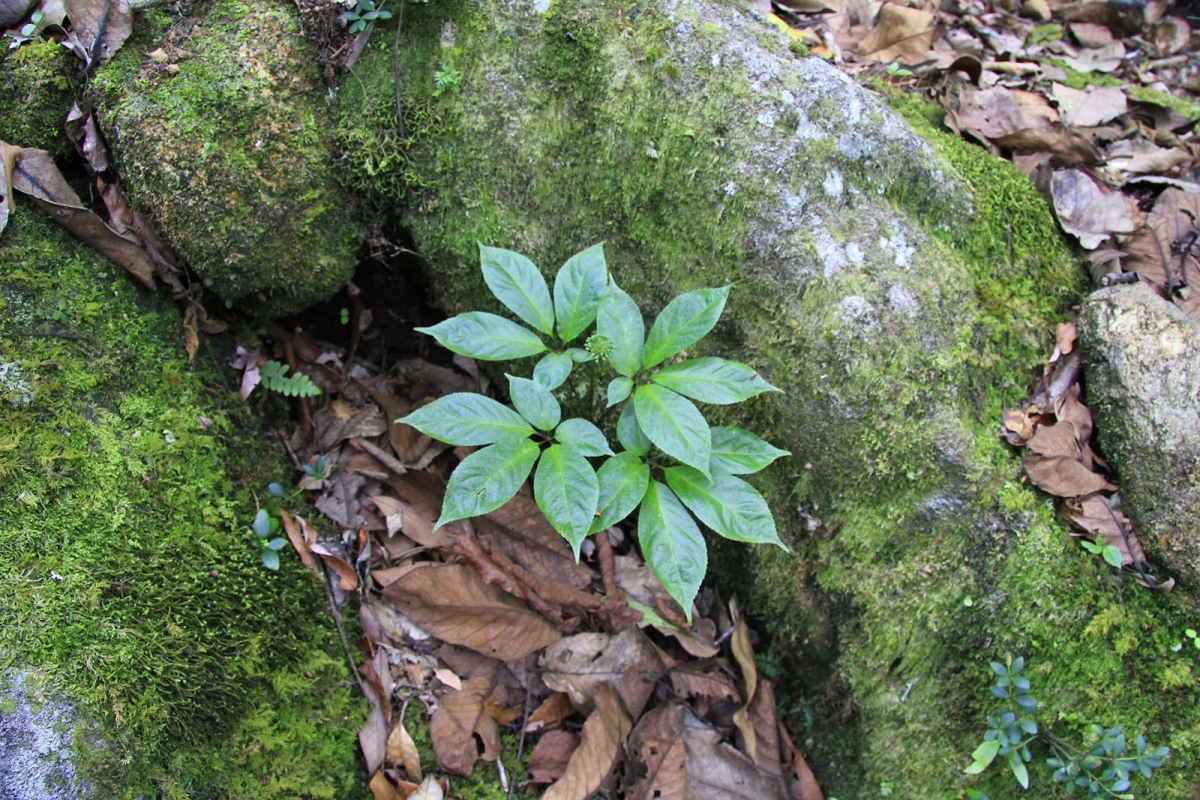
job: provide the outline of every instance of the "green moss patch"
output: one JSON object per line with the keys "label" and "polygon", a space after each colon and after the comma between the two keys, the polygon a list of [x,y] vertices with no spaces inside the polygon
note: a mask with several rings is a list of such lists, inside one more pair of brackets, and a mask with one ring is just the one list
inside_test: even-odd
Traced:
{"label": "green moss patch", "polygon": [[46,149],[56,157],[64,156],[73,150],[62,129],[73,101],[72,81],[76,68],[76,58],[64,47],[52,40],[31,42],[14,50],[6,49],[0,52],[0,140],[16,146]]}
{"label": "green moss patch", "polygon": [[79,244],[28,204],[20,203],[0,242],[0,361],[18,365],[31,396],[9,403],[0,418],[0,567],[7,590],[0,597],[0,649],[7,665],[35,669],[101,727],[78,732],[79,760],[104,796],[346,797],[358,780],[355,733],[363,715],[326,615],[322,591],[292,557],[278,574],[263,569],[251,544],[252,488],[280,478],[287,470],[274,438],[247,408],[235,403],[202,357],[193,372],[183,357],[178,312],[134,287],[121,270]]}

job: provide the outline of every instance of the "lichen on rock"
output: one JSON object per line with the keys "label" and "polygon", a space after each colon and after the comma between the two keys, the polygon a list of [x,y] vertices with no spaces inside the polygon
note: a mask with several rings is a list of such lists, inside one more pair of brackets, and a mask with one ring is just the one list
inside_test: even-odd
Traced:
{"label": "lichen on rock", "polygon": [[134,38],[97,74],[91,93],[130,199],[149,212],[173,245],[221,296],[239,303],[245,310],[268,317],[291,313],[330,296],[351,277],[356,261],[357,235],[345,196],[331,172],[331,133],[322,102],[323,89],[314,50],[304,42],[293,6],[269,0],[240,3],[225,0],[213,3],[200,17],[169,20],[153,10],[139,14]]}

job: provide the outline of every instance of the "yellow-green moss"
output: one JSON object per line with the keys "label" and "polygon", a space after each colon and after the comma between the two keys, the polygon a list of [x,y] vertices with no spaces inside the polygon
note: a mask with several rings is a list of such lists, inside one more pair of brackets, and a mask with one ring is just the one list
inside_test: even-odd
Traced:
{"label": "yellow-green moss", "polygon": [[[347,199],[332,175],[332,136],[321,102],[323,91],[314,49],[302,40],[294,7],[266,0],[248,5],[230,0],[213,3],[199,19],[180,20],[162,32],[162,15],[138,16],[135,37],[96,76],[91,92],[131,198],[150,211],[168,238],[219,294],[264,317],[291,313],[329,296],[349,279],[356,263],[357,234],[350,217]],[[164,44],[178,57],[173,71],[148,59],[145,53]]]}
{"label": "yellow-green moss", "polygon": [[0,140],[16,146],[45,149],[60,158],[70,152],[72,147],[62,128],[73,101],[72,80],[78,60],[66,48],[54,41],[44,40],[31,42],[16,49],[0,51]]}
{"label": "yellow-green moss", "polygon": [[0,241],[0,360],[19,363],[33,393],[31,401],[0,413],[0,525],[0,649],[5,663],[45,675],[51,692],[69,697],[100,729],[80,725],[80,761],[104,797],[349,797],[359,782],[355,733],[363,715],[326,613],[322,591],[292,556],[277,574],[261,567],[248,526],[254,508],[251,490],[287,474],[275,436],[225,389],[203,354],[193,372],[182,354],[179,314],[170,303],[135,288],[124,272],[74,240],[29,204],[20,202]]}

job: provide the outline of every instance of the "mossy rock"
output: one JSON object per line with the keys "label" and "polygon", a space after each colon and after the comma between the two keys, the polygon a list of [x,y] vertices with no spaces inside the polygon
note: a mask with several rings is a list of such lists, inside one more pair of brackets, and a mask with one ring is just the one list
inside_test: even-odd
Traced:
{"label": "mossy rock", "polygon": [[[156,10],[137,15],[134,38],[97,75],[92,90],[101,124],[116,157],[121,178],[133,202],[150,212],[168,239],[217,293],[257,315],[274,316],[295,312],[330,296],[351,277],[356,261],[357,234],[348,209],[350,204],[331,172],[330,134],[315,50],[303,40],[296,10],[290,3],[256,0],[246,3],[217,0],[197,17],[171,21]],[[171,63],[155,61],[146,54],[159,49]]]}
{"label": "mossy rock", "polygon": [[27,43],[19,48],[0,51],[0,140],[16,146],[43,149],[60,158],[72,152],[72,145],[65,135],[63,126],[74,99],[72,85],[79,62],[66,48],[54,41],[44,40]]}
{"label": "mossy rock", "polygon": [[[1021,400],[1049,349],[1054,326],[1082,294],[1082,274],[1032,183],[1010,166],[940,130],[940,118],[920,101],[894,98],[907,125],[885,104],[818,59],[796,57],[781,33],[736,5],[694,0],[478,3],[450,0],[406,8],[400,50],[405,103],[430,123],[413,125],[404,144],[371,136],[386,127],[393,77],[390,51],[369,49],[334,102],[347,180],[412,231],[437,296],[449,312],[502,309],[488,296],[478,269],[477,241],[523,252],[550,274],[571,254],[603,239],[610,269],[651,318],[674,294],[734,283],[726,315],[704,351],[750,362],[783,391],[745,403],[736,417],[713,409],[714,420],[734,420],[795,454],[758,477],[791,552],[713,542],[713,579],[742,597],[787,666],[785,719],[803,740],[827,795],[872,798],[886,781],[895,798],[961,797],[968,785],[987,789],[994,798],[1017,796],[1012,778],[994,767],[982,781],[963,774],[992,706],[988,662],[1025,654],[1046,721],[1062,737],[1083,736],[1088,723],[1122,724],[1174,749],[1172,765],[1144,797],[1186,797],[1200,768],[1197,653],[1171,651],[1196,611],[1190,596],[1157,596],[1115,579],[1074,544],[1047,499],[1024,485],[1019,460],[994,435],[1000,410]],[[378,177],[354,159],[358,152],[402,151]],[[1031,768],[1035,786],[1025,797],[1057,797],[1043,758]]]}
{"label": "mossy rock", "polygon": [[66,699],[76,709],[73,752],[53,754],[70,760],[94,797],[346,798],[363,796],[355,733],[365,716],[327,612],[322,588],[291,556],[277,573],[264,569],[252,544],[255,487],[286,478],[290,471],[276,436],[227,390],[205,356],[190,367],[183,352],[180,315],[173,305],[136,287],[124,272],[75,240],[20,198],[0,241],[0,577],[0,664],[4,677],[18,669],[31,696]]}

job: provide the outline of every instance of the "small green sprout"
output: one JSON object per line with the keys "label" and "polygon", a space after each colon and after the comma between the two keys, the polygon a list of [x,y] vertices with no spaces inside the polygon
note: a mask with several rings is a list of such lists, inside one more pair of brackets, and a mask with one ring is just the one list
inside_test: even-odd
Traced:
{"label": "small green sprout", "polygon": [[38,10],[31,15],[31,21],[20,28],[20,34],[24,37],[33,37],[37,30],[38,26],[44,17],[44,11]]}
{"label": "small green sprout", "polygon": [[1105,545],[1100,542],[1093,542],[1082,538],[1080,541],[1084,549],[1093,554],[1101,555],[1104,561],[1114,568],[1119,569],[1122,565],[1122,556],[1120,551],[1117,547],[1110,545]]}
{"label": "small green sprout", "polygon": [[260,508],[251,526],[255,536],[254,543],[259,552],[264,567],[273,570],[278,570],[280,565],[279,550],[286,546],[287,540],[278,537],[270,538],[279,531],[280,524],[278,520],[268,514],[266,510]]}
{"label": "small green sprout", "polygon": [[377,20],[391,19],[392,14],[388,11],[382,9],[382,2],[377,6],[374,0],[359,0],[354,10],[345,12],[343,16],[346,22],[351,23],[347,31],[352,34],[357,33],[365,29],[368,23]]}
{"label": "small green sprout", "polygon": [[461,84],[462,74],[460,70],[448,67],[443,67],[436,72],[434,77],[435,85],[433,96],[438,98],[442,95],[457,92]]}

